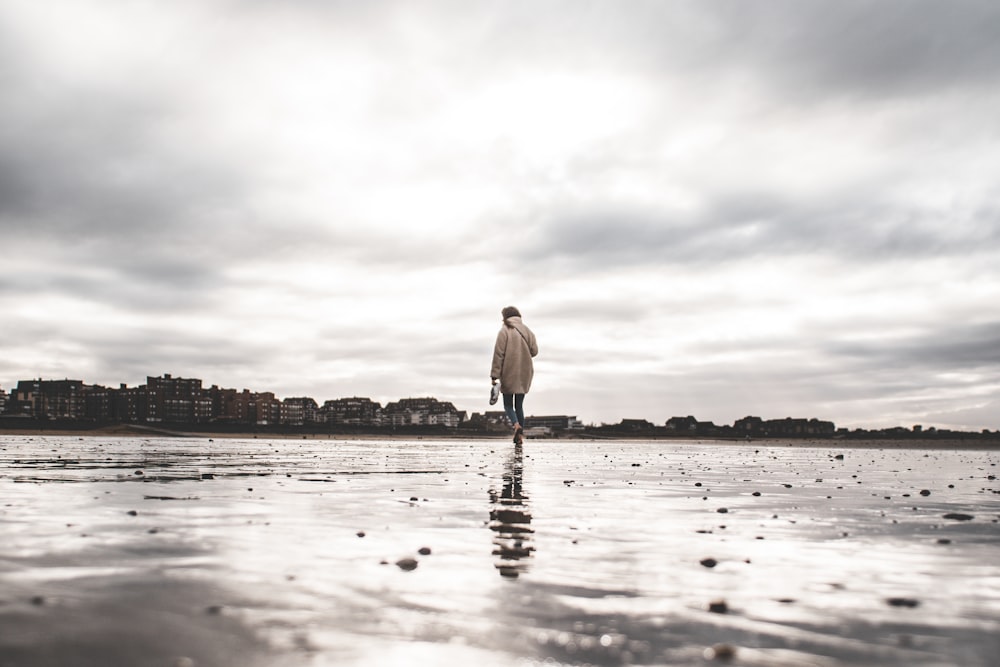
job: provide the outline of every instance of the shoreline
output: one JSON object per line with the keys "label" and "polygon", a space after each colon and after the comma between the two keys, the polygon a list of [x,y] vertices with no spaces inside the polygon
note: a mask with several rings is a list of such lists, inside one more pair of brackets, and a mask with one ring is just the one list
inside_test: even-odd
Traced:
{"label": "shoreline", "polygon": [[[601,442],[632,442],[720,445],[771,448],[775,447],[808,448],[948,450],[1000,450],[1000,440],[976,437],[964,438],[826,438],[806,437],[802,438],[774,437],[747,440],[691,436],[653,437],[638,435],[599,435],[574,434],[565,436],[530,438],[526,441],[537,443],[554,442],[596,443]],[[164,437],[194,439],[223,440],[392,441],[411,440],[481,440],[489,442],[510,440],[508,434],[456,433],[380,433],[376,432],[304,433],[236,431],[230,432],[198,431],[183,431],[127,424],[88,429],[0,428],[0,436],[95,437]]]}

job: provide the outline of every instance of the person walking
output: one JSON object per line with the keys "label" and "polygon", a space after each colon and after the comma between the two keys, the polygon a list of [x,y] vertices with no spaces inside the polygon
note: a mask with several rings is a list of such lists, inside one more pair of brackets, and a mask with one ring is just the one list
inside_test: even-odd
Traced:
{"label": "person walking", "polygon": [[522,444],[525,422],[523,407],[524,395],[529,392],[533,376],[533,359],[538,353],[538,347],[534,333],[523,323],[521,314],[516,307],[508,306],[502,310],[503,324],[497,336],[494,351],[491,372],[491,380],[494,385],[499,381],[505,412],[514,429],[513,441],[517,444]]}

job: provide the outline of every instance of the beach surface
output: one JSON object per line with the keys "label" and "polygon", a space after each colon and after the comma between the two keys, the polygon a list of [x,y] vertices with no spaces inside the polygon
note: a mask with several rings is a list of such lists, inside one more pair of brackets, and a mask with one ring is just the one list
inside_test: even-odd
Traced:
{"label": "beach surface", "polygon": [[536,665],[995,665],[1000,663],[1000,450],[883,442],[719,442],[529,440],[520,448],[506,440],[248,439],[35,435],[4,435],[0,437],[0,667],[114,666]]}

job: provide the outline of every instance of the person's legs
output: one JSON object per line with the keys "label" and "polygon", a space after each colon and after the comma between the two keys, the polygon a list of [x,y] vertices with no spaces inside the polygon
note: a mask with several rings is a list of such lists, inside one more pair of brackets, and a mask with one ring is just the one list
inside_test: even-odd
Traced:
{"label": "person's legs", "polygon": [[505,413],[512,426],[516,427],[520,422],[518,419],[518,415],[515,408],[515,394],[503,393],[503,402]]}
{"label": "person's legs", "polygon": [[525,394],[514,394],[514,409],[517,419],[518,425],[519,423],[523,429],[526,426],[523,408],[523,403]]}

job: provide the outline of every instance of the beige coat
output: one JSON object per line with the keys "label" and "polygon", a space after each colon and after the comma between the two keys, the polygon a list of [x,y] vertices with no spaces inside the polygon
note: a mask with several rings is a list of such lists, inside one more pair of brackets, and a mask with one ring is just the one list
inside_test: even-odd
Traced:
{"label": "beige coat", "polygon": [[533,377],[533,365],[532,358],[538,354],[537,342],[532,331],[522,323],[521,318],[514,316],[506,319],[497,336],[492,363],[491,378],[499,378],[502,393],[521,394],[528,393]]}

